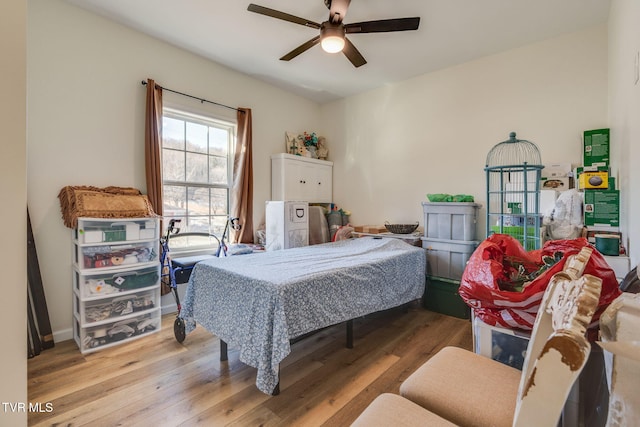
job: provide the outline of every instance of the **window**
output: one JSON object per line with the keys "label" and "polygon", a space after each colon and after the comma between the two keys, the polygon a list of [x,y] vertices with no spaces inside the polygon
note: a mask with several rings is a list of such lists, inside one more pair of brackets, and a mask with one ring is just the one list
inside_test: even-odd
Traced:
{"label": "window", "polygon": [[235,140],[235,123],[196,115],[172,109],[163,108],[163,132],[162,151],[163,173],[163,203],[164,217],[181,219],[180,231],[213,233],[220,236],[228,219],[230,194],[233,145]]}

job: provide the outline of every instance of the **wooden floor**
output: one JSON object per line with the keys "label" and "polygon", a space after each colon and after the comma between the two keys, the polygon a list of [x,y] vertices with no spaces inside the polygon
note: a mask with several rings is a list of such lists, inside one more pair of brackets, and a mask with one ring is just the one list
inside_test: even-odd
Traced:
{"label": "wooden floor", "polygon": [[344,324],[328,328],[293,345],[291,354],[281,363],[281,394],[275,397],[264,394],[255,387],[255,370],[239,361],[237,349],[229,347],[229,362],[219,362],[219,340],[199,325],[180,345],[173,336],[173,315],[164,316],[161,331],[126,344],[82,356],[73,341],[62,342],[28,361],[28,398],[30,403],[40,403],[42,411],[29,413],[28,426],[209,426],[226,425],[249,426],[348,426],[380,392],[398,392],[400,383],[419,366],[444,346],[451,345],[472,349],[471,322],[425,310],[416,302],[406,311],[396,309],[354,320],[354,349],[346,349]]}

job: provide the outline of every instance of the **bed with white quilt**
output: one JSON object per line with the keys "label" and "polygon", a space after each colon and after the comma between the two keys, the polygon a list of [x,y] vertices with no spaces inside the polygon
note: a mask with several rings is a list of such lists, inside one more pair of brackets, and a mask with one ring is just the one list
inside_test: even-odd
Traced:
{"label": "bed with white quilt", "polygon": [[290,340],[313,331],[376,312],[399,306],[422,297],[425,287],[426,256],[423,249],[393,238],[377,238],[363,237],[312,246],[206,260],[196,264],[190,278],[179,317],[185,320],[187,333],[193,330],[196,322],[233,348],[239,349],[239,360],[257,369],[256,385],[263,393],[276,394],[279,381],[279,364],[291,351]]}

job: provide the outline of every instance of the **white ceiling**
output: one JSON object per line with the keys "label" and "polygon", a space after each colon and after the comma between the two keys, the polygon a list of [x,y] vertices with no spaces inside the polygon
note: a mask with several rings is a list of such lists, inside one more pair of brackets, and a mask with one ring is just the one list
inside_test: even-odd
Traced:
{"label": "white ceiling", "polygon": [[323,0],[179,0],[67,0],[67,1],[236,70],[321,103],[327,102],[495,53],[606,22],[611,0],[395,0],[352,0],[344,21],[348,23],[372,20],[418,16],[422,19],[418,31],[347,35],[369,63],[355,69],[343,54],[327,54],[317,45],[289,62],[279,61],[280,57],[318,34],[317,30],[247,11],[250,2],[320,23],[328,19],[328,12]]}

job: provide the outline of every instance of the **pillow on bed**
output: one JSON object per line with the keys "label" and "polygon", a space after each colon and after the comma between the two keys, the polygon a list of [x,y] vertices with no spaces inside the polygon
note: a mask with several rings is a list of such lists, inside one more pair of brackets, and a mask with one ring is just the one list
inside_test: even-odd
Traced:
{"label": "pillow on bed", "polygon": [[229,245],[228,250],[228,255],[237,255],[248,254],[253,252],[253,248],[250,246],[245,244],[239,243],[240,244],[235,244]]}

